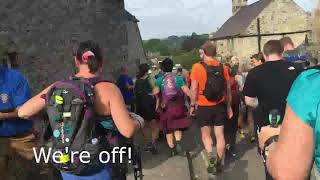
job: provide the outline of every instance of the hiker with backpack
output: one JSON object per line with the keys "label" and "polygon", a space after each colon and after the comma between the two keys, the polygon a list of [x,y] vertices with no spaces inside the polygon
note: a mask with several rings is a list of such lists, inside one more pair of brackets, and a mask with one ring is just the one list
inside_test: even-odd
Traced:
{"label": "hiker with backpack", "polygon": [[[136,130],[143,125],[143,119],[134,115],[130,116],[127,110],[121,93],[117,86],[111,83],[102,80],[97,74],[102,71],[103,58],[100,47],[92,41],[81,42],[75,56],[74,62],[79,72],[68,80],[59,81],[51,85],[20,107],[18,113],[20,118],[27,119],[41,111],[42,109],[46,109],[50,123],[47,130],[44,134],[45,143],[43,148],[51,149],[52,153],[57,152],[61,153],[58,157],[59,162],[49,159],[53,166],[60,171],[64,180],[92,180],[96,179],[103,180],[111,180],[111,175],[108,164],[103,164],[98,157],[101,152],[107,149],[108,145],[106,135],[99,132],[101,128],[108,126],[112,126],[125,137],[129,138],[133,136]],[[90,154],[89,159],[90,163],[82,163],[79,154],[70,155],[70,152],[86,152]],[[97,121],[102,118],[105,121]]]}
{"label": "hiker with backpack", "polygon": [[159,77],[156,81],[154,90],[154,94],[161,95],[161,99],[157,97],[157,109],[159,113],[160,117],[160,129],[165,133],[167,142],[170,149],[170,155],[173,156],[184,153],[181,144],[183,131],[191,125],[191,120],[188,115],[188,111],[185,103],[184,94],[190,96],[190,90],[186,85],[184,80],[182,76],[175,75],[172,71],[174,64],[172,60],[167,57],[162,63],[161,68],[164,73],[164,77]]}
{"label": "hiker with backpack", "polygon": [[293,41],[289,36],[286,36],[282,38],[281,37],[280,41],[284,49],[283,58],[286,61],[293,63],[295,63],[295,66],[299,69],[297,70],[301,71],[308,68],[312,59],[305,49],[305,45],[304,45],[300,47],[296,48]]}
{"label": "hiker with backpack", "polygon": [[139,70],[137,75],[137,79],[135,83],[134,91],[136,102],[136,113],[142,117],[143,117],[146,122],[146,126],[143,130],[144,140],[146,144],[145,151],[151,152],[153,154],[158,154],[158,151],[156,142],[159,136],[159,126],[156,120],[156,98],[153,93],[154,83],[154,79],[149,75],[150,67],[148,64],[144,63],[139,66]]}
{"label": "hiker with backpack", "polygon": [[[232,118],[233,114],[231,106],[231,90],[229,80],[230,78],[228,68],[213,58],[217,55],[216,49],[216,45],[209,41],[204,44],[201,48],[203,51],[203,59],[201,63],[197,63],[193,65],[191,73],[191,104],[190,111],[191,115],[195,115],[196,121],[198,122],[201,129],[202,141],[203,143],[209,158],[210,158],[207,172],[215,174],[222,171],[222,161],[224,157],[225,149],[224,126],[224,121]],[[213,141],[211,135],[211,130],[213,127],[216,138],[217,146],[217,155],[213,151]]]}

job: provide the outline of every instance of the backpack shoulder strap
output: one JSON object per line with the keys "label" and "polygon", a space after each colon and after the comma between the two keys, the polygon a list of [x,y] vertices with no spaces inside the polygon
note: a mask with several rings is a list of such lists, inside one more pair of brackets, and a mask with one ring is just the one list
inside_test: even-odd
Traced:
{"label": "backpack shoulder strap", "polygon": [[224,78],[224,73],[225,67],[224,69],[224,64],[220,63],[219,67],[221,72]]}
{"label": "backpack shoulder strap", "polygon": [[100,83],[104,82],[113,83],[111,81],[103,79],[99,77],[96,77],[88,79],[89,82],[94,86],[95,86]]}
{"label": "backpack shoulder strap", "polygon": [[204,62],[203,61],[199,63],[205,68],[206,72],[207,71],[208,65]]}

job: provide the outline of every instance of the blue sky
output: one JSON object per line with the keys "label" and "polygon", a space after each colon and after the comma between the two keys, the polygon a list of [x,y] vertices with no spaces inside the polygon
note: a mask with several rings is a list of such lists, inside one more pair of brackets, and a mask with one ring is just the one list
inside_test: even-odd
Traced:
{"label": "blue sky", "polygon": [[[140,20],[139,25],[142,36],[143,39],[158,38],[164,38],[173,35],[189,35],[193,32],[199,33],[207,33],[215,31],[219,27],[231,16],[231,0],[125,0],[126,5],[126,9],[134,15]],[[300,6],[309,11],[313,11],[317,0],[295,0]],[[258,0],[249,0],[249,4],[250,4]]]}

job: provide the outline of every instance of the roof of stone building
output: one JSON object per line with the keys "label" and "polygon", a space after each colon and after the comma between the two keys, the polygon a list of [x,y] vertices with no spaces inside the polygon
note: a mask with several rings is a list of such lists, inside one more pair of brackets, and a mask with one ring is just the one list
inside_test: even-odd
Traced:
{"label": "roof of stone building", "polygon": [[260,0],[258,1],[242,8],[233,16],[227,20],[217,32],[213,35],[212,39],[222,39],[239,35],[244,32],[254,19],[269,5],[272,0]]}
{"label": "roof of stone building", "polygon": [[126,10],[125,12],[126,16],[127,17],[129,21],[138,22],[140,21],[136,18],[136,17]]}

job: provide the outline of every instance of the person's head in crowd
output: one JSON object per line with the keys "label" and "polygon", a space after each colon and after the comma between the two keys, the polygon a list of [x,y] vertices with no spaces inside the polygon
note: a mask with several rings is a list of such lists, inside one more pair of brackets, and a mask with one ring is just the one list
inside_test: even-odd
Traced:
{"label": "person's head in crowd", "polygon": [[183,74],[183,69],[181,67],[177,69],[177,75],[182,76]]}
{"label": "person's head in crowd", "polygon": [[174,65],[173,61],[169,58],[166,58],[162,63],[162,64],[161,68],[164,73],[172,72]]}
{"label": "person's head in crowd", "polygon": [[128,74],[128,70],[127,67],[123,66],[120,68],[121,74],[126,75]]}
{"label": "person's head in crowd", "polygon": [[199,54],[201,61],[204,59],[204,50],[203,49],[199,49]]}
{"label": "person's head in crowd", "polygon": [[264,45],[263,50],[264,57],[266,61],[272,61],[281,60],[283,59],[283,55],[284,49],[280,41],[281,40],[270,40]]}
{"label": "person's head in crowd", "polygon": [[236,56],[232,56],[231,59],[230,59],[232,64],[235,65],[239,65],[239,58]]}
{"label": "person's head in crowd", "polygon": [[294,44],[291,38],[289,37],[284,37],[280,39],[280,41],[284,49],[284,52],[290,50],[294,50],[295,48]]}
{"label": "person's head in crowd", "polygon": [[250,70],[251,69],[249,63],[244,63],[240,65],[239,72],[242,73],[248,73]]}
{"label": "person's head in crowd", "polygon": [[265,59],[264,58],[263,53],[259,52],[261,53],[255,54],[251,57],[252,62],[251,60],[252,63],[255,67],[261,65],[265,63]]}
{"label": "person's head in crowd", "polygon": [[83,41],[85,42],[81,42],[76,53],[75,60],[75,64],[79,71],[78,72],[83,74],[88,73],[92,74],[96,74],[102,71],[103,59],[102,55],[101,50],[98,44],[92,41]]}
{"label": "person's head in crowd", "polygon": [[206,43],[201,46],[201,48],[203,51],[203,59],[205,60],[209,59],[213,59],[217,54],[217,50],[216,46],[213,42],[209,41],[206,42]]}
{"label": "person's head in crowd", "polygon": [[229,73],[230,76],[233,77],[238,73],[236,72],[234,72],[235,67],[234,69],[235,66],[230,64],[231,63],[228,63],[224,64],[228,67]]}
{"label": "person's head in crowd", "polygon": [[148,75],[150,68],[150,66],[146,63],[144,63],[140,65],[139,68],[137,75],[138,80],[139,79],[143,77]]}
{"label": "person's head in crowd", "polygon": [[162,62],[159,62],[158,69],[159,73],[162,73],[162,68],[161,70]]}

